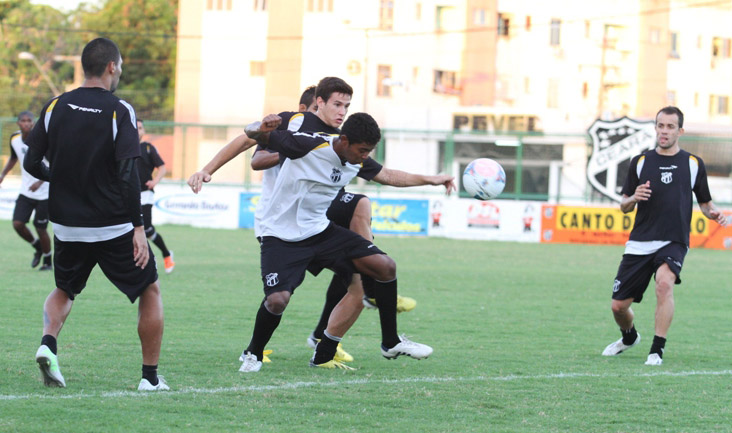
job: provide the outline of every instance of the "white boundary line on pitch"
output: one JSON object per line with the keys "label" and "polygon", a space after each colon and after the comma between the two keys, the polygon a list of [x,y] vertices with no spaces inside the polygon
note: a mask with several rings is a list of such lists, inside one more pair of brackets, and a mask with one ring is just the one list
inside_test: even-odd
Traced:
{"label": "white boundary line on pitch", "polygon": [[677,372],[663,371],[629,374],[565,373],[538,375],[477,376],[473,377],[418,377],[398,379],[356,379],[340,381],[316,382],[297,382],[278,385],[260,385],[207,388],[186,387],[176,390],[160,392],[120,391],[95,393],[79,393],[62,395],[44,394],[0,395],[0,401],[21,400],[32,400],[36,399],[45,400],[95,398],[103,398],[169,396],[173,396],[189,394],[213,394],[247,392],[260,392],[320,387],[333,387],[347,385],[353,385],[393,383],[434,383],[495,381],[502,382],[525,380],[540,380],[586,378],[637,377],[678,377],[701,376],[723,376],[732,375],[732,370],[722,370],[720,371],[681,371]]}

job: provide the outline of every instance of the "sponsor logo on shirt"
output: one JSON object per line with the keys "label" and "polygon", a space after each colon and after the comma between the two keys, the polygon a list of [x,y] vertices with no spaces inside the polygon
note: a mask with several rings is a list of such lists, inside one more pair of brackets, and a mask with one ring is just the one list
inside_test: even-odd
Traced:
{"label": "sponsor logo on shirt", "polygon": [[100,113],[103,111],[100,109],[90,108],[78,106],[70,103],[67,103],[68,106],[75,110],[80,111],[95,113]]}
{"label": "sponsor logo on shirt", "polygon": [[672,170],[678,168],[676,165],[670,165],[672,166],[664,167],[659,167],[659,169],[666,170]]}
{"label": "sponsor logo on shirt", "polygon": [[661,181],[665,184],[670,184],[672,181],[672,172],[662,172],[661,175]]}
{"label": "sponsor logo on shirt", "polygon": [[333,183],[337,183],[341,180],[342,172],[341,170],[337,168],[333,168],[333,170],[330,176],[331,179]]}

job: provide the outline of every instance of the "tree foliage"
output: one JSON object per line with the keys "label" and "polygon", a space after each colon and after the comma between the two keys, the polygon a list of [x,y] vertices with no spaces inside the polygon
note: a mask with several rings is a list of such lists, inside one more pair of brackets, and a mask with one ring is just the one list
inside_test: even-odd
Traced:
{"label": "tree foliage", "polygon": [[[53,94],[34,61],[17,58],[20,52],[30,52],[36,57],[49,79],[63,92],[74,81],[74,63],[68,56],[80,56],[85,43],[97,37],[108,37],[119,45],[123,59],[123,72],[117,95],[131,103],[142,118],[168,121],[173,118],[174,99],[177,14],[177,2],[173,0],[107,0],[100,6],[81,4],[78,9],[65,14],[48,6],[33,5],[27,0],[0,1],[0,35],[2,39],[0,46],[0,117],[14,116],[20,111],[30,109],[36,113]],[[58,60],[63,56],[68,60]]]}

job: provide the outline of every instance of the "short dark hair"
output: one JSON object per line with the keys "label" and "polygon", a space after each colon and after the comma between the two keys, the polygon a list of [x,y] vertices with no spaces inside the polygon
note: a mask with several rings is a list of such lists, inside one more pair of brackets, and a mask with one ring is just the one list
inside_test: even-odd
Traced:
{"label": "short dark hair", "polygon": [[659,110],[657,114],[656,115],[656,119],[660,113],[665,113],[663,114],[671,115],[676,114],[678,118],[678,127],[681,128],[683,127],[684,119],[684,115],[680,109],[674,106],[668,106]]}
{"label": "short dark hair", "polygon": [[309,107],[313,102],[315,98],[316,85],[315,87],[314,85],[306,88],[303,92],[300,99],[299,104],[306,105],[304,106]]}
{"label": "short dark hair", "polygon": [[34,114],[30,111],[26,110],[21,112],[20,112],[17,117],[18,122],[19,121],[24,117],[30,117],[32,121],[34,118]]}
{"label": "short dark hair", "polygon": [[318,84],[315,93],[316,98],[319,97],[323,99],[323,101],[327,102],[333,93],[342,93],[351,96],[353,95],[353,88],[343,80],[336,77],[324,77]]}
{"label": "short dark hair", "polygon": [[371,145],[376,145],[381,139],[380,129],[373,117],[366,113],[354,113],[345,121],[341,129],[341,133],[347,137],[350,144],[354,144],[363,143]]}
{"label": "short dark hair", "polygon": [[112,41],[106,38],[97,38],[88,43],[83,50],[81,58],[82,66],[86,77],[101,77],[107,65],[111,62],[119,62],[121,55],[118,46]]}

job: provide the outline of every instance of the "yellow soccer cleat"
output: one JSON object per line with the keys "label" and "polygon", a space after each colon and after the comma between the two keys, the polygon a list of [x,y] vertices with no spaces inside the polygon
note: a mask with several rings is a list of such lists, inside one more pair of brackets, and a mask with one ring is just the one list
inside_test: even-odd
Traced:
{"label": "yellow soccer cleat", "polygon": [[273,354],[273,350],[264,350],[263,353],[263,357],[262,362],[265,363],[270,363],[273,361],[267,356]]}
{"label": "yellow soccer cleat", "polygon": [[309,365],[312,367],[332,369],[337,369],[348,370],[352,371],[356,369],[334,359],[322,364],[315,364],[311,358]]}
{"label": "yellow soccer cleat", "polygon": [[333,359],[337,362],[350,362],[354,361],[354,359],[352,355],[351,355],[343,349],[341,343],[339,343],[337,347],[336,353]]}
{"label": "yellow soccer cleat", "polygon": [[[408,312],[412,310],[416,307],[417,303],[415,299],[408,297],[397,295],[397,313]],[[365,308],[370,309],[374,309],[378,308],[375,298],[371,298],[364,296],[363,300],[363,304]]]}
{"label": "yellow soccer cleat", "polygon": [[408,312],[414,309],[417,304],[416,300],[410,297],[406,297],[397,295],[397,312],[399,313],[404,312]]}

